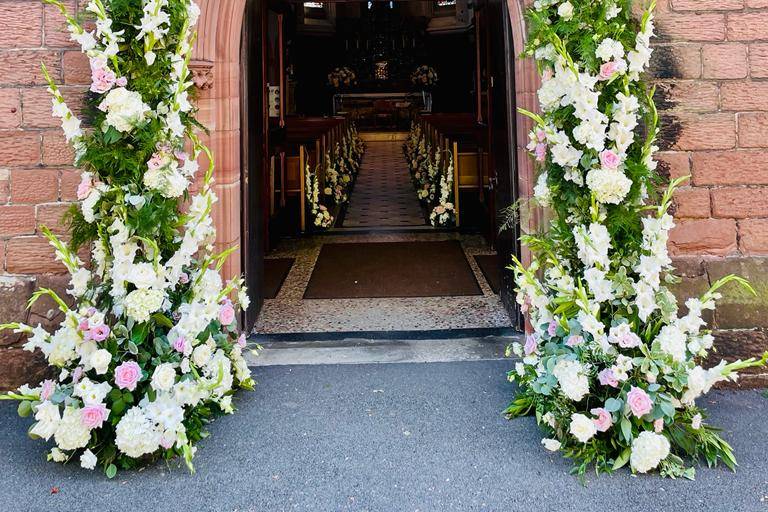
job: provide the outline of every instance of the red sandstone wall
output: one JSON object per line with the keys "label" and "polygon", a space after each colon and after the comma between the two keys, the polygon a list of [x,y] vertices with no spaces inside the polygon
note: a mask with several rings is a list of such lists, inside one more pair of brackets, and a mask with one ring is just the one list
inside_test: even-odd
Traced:
{"label": "red sandstone wall", "polygon": [[676,256],[751,256],[768,254],[768,0],[659,0],[658,35],[652,70],[658,78],[657,102],[663,115],[663,151],[660,155],[671,176],[692,175],[691,183],[677,194],[678,227],[672,233],[671,250]]}

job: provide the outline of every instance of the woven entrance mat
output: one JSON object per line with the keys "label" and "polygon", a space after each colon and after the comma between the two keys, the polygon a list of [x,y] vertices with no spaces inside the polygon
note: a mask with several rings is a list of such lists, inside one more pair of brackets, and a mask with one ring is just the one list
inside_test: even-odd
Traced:
{"label": "woven entrance mat", "polygon": [[498,295],[500,288],[500,277],[499,260],[497,255],[475,255],[474,257],[486,280],[494,293]]}
{"label": "woven entrance mat", "polygon": [[347,243],[335,243],[323,245],[303,298],[312,299],[411,297],[432,297],[482,295],[482,292],[470,267],[460,243],[456,241],[433,242]]}
{"label": "woven entrance mat", "polygon": [[264,260],[264,299],[272,299],[276,298],[283,283],[290,271],[295,260],[292,258],[268,258]]}

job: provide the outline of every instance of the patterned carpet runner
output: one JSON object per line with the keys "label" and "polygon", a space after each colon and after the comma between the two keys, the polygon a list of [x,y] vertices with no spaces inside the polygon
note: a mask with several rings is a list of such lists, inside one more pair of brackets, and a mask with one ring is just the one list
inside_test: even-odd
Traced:
{"label": "patterned carpet runner", "polygon": [[410,176],[402,152],[402,141],[391,142],[367,142],[365,156],[351,197],[349,206],[343,223],[343,227],[363,228],[386,227],[403,227],[424,226],[425,222],[416,193],[410,180]]}

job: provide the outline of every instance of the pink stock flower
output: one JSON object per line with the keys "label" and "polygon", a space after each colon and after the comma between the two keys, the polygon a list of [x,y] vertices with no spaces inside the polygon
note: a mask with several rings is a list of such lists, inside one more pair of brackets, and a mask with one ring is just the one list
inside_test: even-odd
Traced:
{"label": "pink stock flower", "polygon": [[526,341],[524,347],[524,352],[526,356],[530,355],[536,352],[538,348],[537,340],[535,335],[531,334],[526,336]]}
{"label": "pink stock flower", "polygon": [[619,68],[618,62],[614,61],[610,61],[601,65],[600,70],[598,77],[601,80],[609,80],[615,75]]}
{"label": "pink stock flower", "polygon": [[80,183],[77,188],[77,196],[78,200],[83,200],[87,198],[93,188],[94,184],[91,177],[87,175],[83,175],[82,181]]}
{"label": "pink stock flower", "polygon": [[126,77],[118,77],[115,83],[118,87],[126,87],[128,82]]}
{"label": "pink stock flower", "polygon": [[105,324],[96,326],[89,331],[91,339],[98,342],[105,340],[109,335],[111,331],[109,327]]}
{"label": "pink stock flower", "polygon": [[632,386],[627,396],[627,402],[632,413],[637,417],[641,417],[651,412],[653,405],[652,401],[648,394],[643,389],[633,386]]}
{"label": "pink stock flower", "polygon": [[538,141],[541,142],[545,142],[546,140],[546,133],[545,131],[541,129],[537,129],[536,132],[536,136]]}
{"label": "pink stock flower", "polygon": [[535,152],[536,160],[540,162],[544,162],[546,159],[547,149],[547,145],[543,143],[540,143],[536,145]]}
{"label": "pink stock flower", "polygon": [[603,168],[614,170],[618,168],[621,163],[621,159],[613,150],[606,149],[600,153],[600,161]]}
{"label": "pink stock flower", "polygon": [[78,326],[79,329],[84,332],[89,330],[90,328],[88,320],[84,320],[86,319],[82,320],[81,320]]}
{"label": "pink stock flower", "polygon": [[598,373],[598,379],[601,385],[610,386],[616,388],[618,387],[619,382],[612,369],[607,368]]}
{"label": "pink stock flower", "polygon": [[656,433],[660,433],[663,431],[664,425],[664,419],[662,418],[658,418],[660,419],[655,420],[653,424],[654,424],[654,430]]}
{"label": "pink stock flower", "polygon": [[224,303],[221,307],[219,313],[219,320],[222,325],[230,325],[234,321],[235,317],[235,311],[233,306],[229,303]]}
{"label": "pink stock flower", "polygon": [[105,67],[101,68],[98,68],[92,71],[92,84],[90,88],[91,91],[98,94],[103,94],[109,91],[116,83],[116,76],[114,72]]}
{"label": "pink stock flower", "polygon": [[245,333],[241,333],[237,341],[237,345],[242,349],[246,347],[246,338]]}
{"label": "pink stock flower", "polygon": [[574,347],[580,345],[584,343],[584,339],[582,336],[578,335],[572,335],[567,339],[566,344],[566,345],[570,347]]}
{"label": "pink stock flower", "polygon": [[86,316],[93,316],[97,311],[98,310],[94,307],[92,306],[88,308],[86,312]]}
{"label": "pink stock flower", "polygon": [[44,401],[48,400],[53,394],[55,391],[56,385],[54,381],[49,379],[45,379],[41,384],[42,387],[40,395],[40,400]]}
{"label": "pink stock flower", "polygon": [[142,375],[141,367],[134,361],[126,361],[115,369],[115,383],[118,388],[125,389],[131,391],[135,390],[136,386]]}
{"label": "pink stock flower", "polygon": [[81,421],[84,426],[90,429],[100,428],[109,415],[109,411],[104,404],[91,404],[93,405],[88,405],[81,409]]}
{"label": "pink stock flower", "polygon": [[556,334],[557,328],[557,323],[554,319],[552,320],[551,320],[548,326],[547,332],[550,337],[554,336]]}
{"label": "pink stock flower", "polygon": [[72,382],[73,384],[77,384],[82,377],[82,376],[84,372],[82,367],[77,367],[72,373]]}
{"label": "pink stock flower", "polygon": [[612,416],[610,412],[603,408],[595,408],[590,411],[590,413],[598,417],[593,419],[594,424],[599,432],[605,432],[612,426],[613,422]]}

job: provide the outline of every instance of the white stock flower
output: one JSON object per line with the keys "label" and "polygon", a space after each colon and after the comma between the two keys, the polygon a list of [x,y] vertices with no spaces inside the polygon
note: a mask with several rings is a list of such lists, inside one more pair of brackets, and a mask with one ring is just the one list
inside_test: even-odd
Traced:
{"label": "white stock flower", "polygon": [[551,204],[551,192],[547,184],[548,175],[546,171],[545,173],[540,174],[537,180],[536,184],[534,188],[534,195],[539,204],[543,207],[549,207]]}
{"label": "white stock flower", "polygon": [[583,263],[588,267],[599,265],[606,270],[610,265],[610,259],[608,255],[608,251],[611,246],[610,236],[607,229],[604,225],[597,223],[591,223],[587,229],[582,225],[573,227],[573,232],[578,251],[578,256]]}
{"label": "white stock flower", "polygon": [[631,467],[636,471],[640,473],[645,473],[657,467],[670,453],[670,444],[668,440],[665,436],[648,431],[640,432],[638,437],[634,439],[631,449],[630,462]]}
{"label": "white stock flower", "polygon": [[580,413],[575,413],[571,416],[571,420],[569,428],[569,432],[580,442],[585,443],[595,436],[597,432],[596,426],[592,419]]}
{"label": "white stock flower", "polygon": [[596,50],[596,56],[604,62],[610,62],[608,61],[623,59],[625,53],[623,45],[618,41],[611,38],[605,38],[598,46]]}

